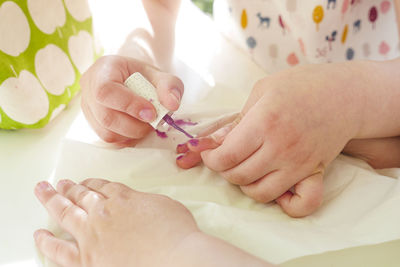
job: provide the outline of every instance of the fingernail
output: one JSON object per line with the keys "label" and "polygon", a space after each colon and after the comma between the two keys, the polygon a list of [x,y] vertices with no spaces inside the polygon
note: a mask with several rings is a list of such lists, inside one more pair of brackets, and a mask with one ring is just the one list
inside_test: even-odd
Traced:
{"label": "fingernail", "polygon": [[154,112],[150,109],[144,109],[139,112],[139,114],[140,118],[145,121],[148,122],[149,122],[153,121],[155,117]]}
{"label": "fingernail", "polygon": [[37,185],[37,189],[40,191],[44,191],[48,189],[49,188],[49,184],[48,183],[43,181],[43,182],[38,183]]}
{"label": "fingernail", "polygon": [[214,140],[219,141],[224,138],[225,138],[225,137],[232,129],[232,127],[230,126],[226,126],[222,128],[221,128],[212,134],[211,136]]}
{"label": "fingernail", "polygon": [[185,156],[181,155],[177,157],[176,160],[180,160]]}
{"label": "fingernail", "polygon": [[64,180],[60,180],[58,183],[58,185],[63,186],[67,184],[71,184],[71,181],[70,181],[66,179],[62,179]]}
{"label": "fingernail", "polygon": [[177,149],[176,149],[178,153],[186,153],[188,151],[188,147],[187,147],[186,143],[182,144],[178,144],[177,146]]}
{"label": "fingernail", "polygon": [[36,231],[35,231],[33,235],[35,240],[36,239],[39,237],[40,233],[40,231],[38,230]]}
{"label": "fingernail", "polygon": [[174,97],[178,104],[180,103],[181,99],[181,92],[176,88],[174,88],[170,90],[170,94]]}
{"label": "fingernail", "polygon": [[197,146],[199,144],[199,140],[197,139],[193,139],[189,140],[190,145],[195,146]]}

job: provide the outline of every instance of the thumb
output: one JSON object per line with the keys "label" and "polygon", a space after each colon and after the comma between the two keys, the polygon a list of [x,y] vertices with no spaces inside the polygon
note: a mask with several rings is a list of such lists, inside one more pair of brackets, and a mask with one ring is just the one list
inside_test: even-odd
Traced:
{"label": "thumb", "polygon": [[304,179],[295,185],[294,190],[295,193],[288,191],[275,200],[287,214],[292,217],[303,217],[309,215],[313,212],[319,207],[322,202],[323,196],[323,172],[318,172]]}
{"label": "thumb", "polygon": [[187,148],[191,151],[199,153],[207,150],[214,149],[220,146],[223,142],[225,138],[229,133],[236,125],[236,122],[232,122],[219,129],[213,133],[209,136],[196,139],[192,139],[187,142]]}
{"label": "thumb", "polygon": [[179,108],[184,91],[184,84],[179,78],[168,73],[159,72],[153,77],[152,83],[156,87],[159,100],[162,105],[166,108],[171,111],[175,111]]}

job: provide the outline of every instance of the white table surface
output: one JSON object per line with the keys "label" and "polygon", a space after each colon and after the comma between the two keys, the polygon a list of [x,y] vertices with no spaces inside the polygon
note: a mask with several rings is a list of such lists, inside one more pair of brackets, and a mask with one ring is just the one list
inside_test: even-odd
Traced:
{"label": "white table surface", "polygon": [[34,230],[46,225],[47,216],[45,211],[34,196],[33,191],[35,184],[42,180],[47,180],[51,175],[54,169],[61,142],[74,118],[79,110],[79,104],[76,99],[70,106],[70,107],[45,128],[38,130],[4,131],[0,131],[0,209],[1,213],[0,218],[0,266],[16,266],[35,266],[35,261],[36,253],[34,248],[33,235]]}

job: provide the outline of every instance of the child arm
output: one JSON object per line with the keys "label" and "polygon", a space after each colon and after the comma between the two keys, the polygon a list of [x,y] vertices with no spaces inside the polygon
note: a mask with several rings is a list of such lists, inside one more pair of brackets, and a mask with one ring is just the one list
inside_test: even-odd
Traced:
{"label": "child arm", "polygon": [[400,0],[394,0],[395,8],[396,12],[397,22],[399,34],[400,37]]}
{"label": "child arm", "polygon": [[152,38],[148,44],[151,48],[153,54],[154,62],[157,66],[164,70],[168,70],[172,62],[172,58],[175,44],[175,25],[181,1],[179,0],[142,0],[142,2],[152,28],[153,34]]}

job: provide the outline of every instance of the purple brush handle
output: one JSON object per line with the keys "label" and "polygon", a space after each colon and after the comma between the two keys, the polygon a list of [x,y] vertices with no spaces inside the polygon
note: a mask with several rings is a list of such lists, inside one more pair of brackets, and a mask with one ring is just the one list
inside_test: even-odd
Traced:
{"label": "purple brush handle", "polygon": [[176,124],[174,120],[173,120],[168,114],[164,116],[163,119],[166,123],[176,129],[184,134],[188,137],[191,138],[195,138],[177,125]]}

